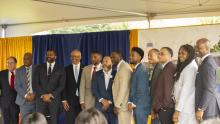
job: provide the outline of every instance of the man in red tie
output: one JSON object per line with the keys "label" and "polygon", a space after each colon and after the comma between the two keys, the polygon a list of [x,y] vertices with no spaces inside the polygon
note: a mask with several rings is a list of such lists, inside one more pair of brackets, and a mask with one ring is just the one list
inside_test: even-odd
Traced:
{"label": "man in red tie", "polygon": [[14,57],[12,56],[7,58],[7,69],[0,72],[0,87],[1,93],[0,97],[1,101],[1,105],[4,121],[5,124],[17,124],[18,122],[19,106],[15,104],[15,100],[16,100],[17,93],[14,88],[14,82],[16,71],[15,72],[16,68],[17,59]]}

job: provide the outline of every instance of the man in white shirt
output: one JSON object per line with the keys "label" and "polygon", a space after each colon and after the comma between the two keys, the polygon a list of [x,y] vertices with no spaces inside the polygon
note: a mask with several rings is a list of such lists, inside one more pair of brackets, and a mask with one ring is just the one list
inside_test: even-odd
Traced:
{"label": "man in white shirt", "polygon": [[101,63],[102,57],[101,53],[97,51],[93,51],[91,54],[91,60],[92,64],[85,67],[83,70],[80,83],[80,95],[79,93],[80,97],[80,102],[82,110],[83,109],[87,109],[95,106],[95,99],[93,95],[92,94],[92,87],[91,89],[92,85],[91,83],[92,79],[92,76],[98,71],[102,69],[102,65]]}
{"label": "man in white shirt", "polygon": [[20,107],[16,105],[15,102],[17,94],[16,90],[14,88],[14,82],[16,73],[16,69],[17,59],[14,57],[12,56],[7,58],[7,69],[0,72],[0,80],[1,98],[1,106],[4,119],[4,123],[7,124],[17,124],[18,120],[19,108]]}
{"label": "man in white shirt", "polygon": [[76,49],[71,52],[71,61],[72,63],[65,68],[66,74],[66,85],[64,90],[62,94],[62,101],[64,109],[65,109],[66,121],[67,124],[73,124],[75,123],[75,119],[81,110],[81,108],[79,102],[79,87],[80,83],[81,75],[83,68],[83,67],[80,62],[81,60],[81,53],[80,51]]}
{"label": "man in white shirt", "polygon": [[112,85],[115,73],[116,72],[112,71],[112,65],[111,58],[108,56],[107,56],[103,58],[102,66],[103,64],[103,69],[97,72],[94,75],[92,79],[92,89],[93,95],[94,95],[96,100],[95,101],[95,107],[102,112],[105,116],[108,122],[108,124],[116,124],[116,116],[113,112],[113,102],[112,89]]}

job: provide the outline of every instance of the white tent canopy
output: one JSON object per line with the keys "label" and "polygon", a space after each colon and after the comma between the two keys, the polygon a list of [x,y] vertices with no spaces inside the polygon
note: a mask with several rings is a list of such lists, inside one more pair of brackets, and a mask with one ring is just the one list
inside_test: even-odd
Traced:
{"label": "white tent canopy", "polygon": [[138,20],[170,18],[192,17],[211,16],[220,16],[220,0],[1,0],[0,5],[0,25],[6,25],[6,36],[13,36],[30,35],[34,33],[59,27],[70,26],[81,24],[108,23],[110,22],[127,21]]}

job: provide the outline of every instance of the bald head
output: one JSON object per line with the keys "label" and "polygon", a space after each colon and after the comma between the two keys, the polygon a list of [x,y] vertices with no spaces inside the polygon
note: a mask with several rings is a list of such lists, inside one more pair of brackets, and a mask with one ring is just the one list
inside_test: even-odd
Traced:
{"label": "bald head", "polygon": [[103,58],[102,65],[104,71],[108,71],[112,68],[112,64],[111,57],[110,56],[106,56]]}
{"label": "bald head", "polygon": [[27,52],[27,53],[24,54],[23,61],[24,66],[28,67],[32,65],[32,53]]}
{"label": "bald head", "polygon": [[200,38],[202,39],[197,40],[196,45],[196,49],[195,47],[196,51],[196,55],[199,57],[202,57],[209,53],[210,53],[210,41],[209,40],[205,38]]}
{"label": "bald head", "polygon": [[76,65],[80,63],[81,59],[81,52],[78,50],[73,50],[71,53],[71,58],[72,64],[75,64]]}

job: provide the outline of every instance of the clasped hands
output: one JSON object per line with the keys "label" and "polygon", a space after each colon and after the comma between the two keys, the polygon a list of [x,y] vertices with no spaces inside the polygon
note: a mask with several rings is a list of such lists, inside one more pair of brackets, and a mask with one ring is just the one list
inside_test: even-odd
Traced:
{"label": "clasped hands", "polygon": [[54,99],[54,96],[50,93],[46,94],[43,94],[41,97],[44,102],[49,103]]}

